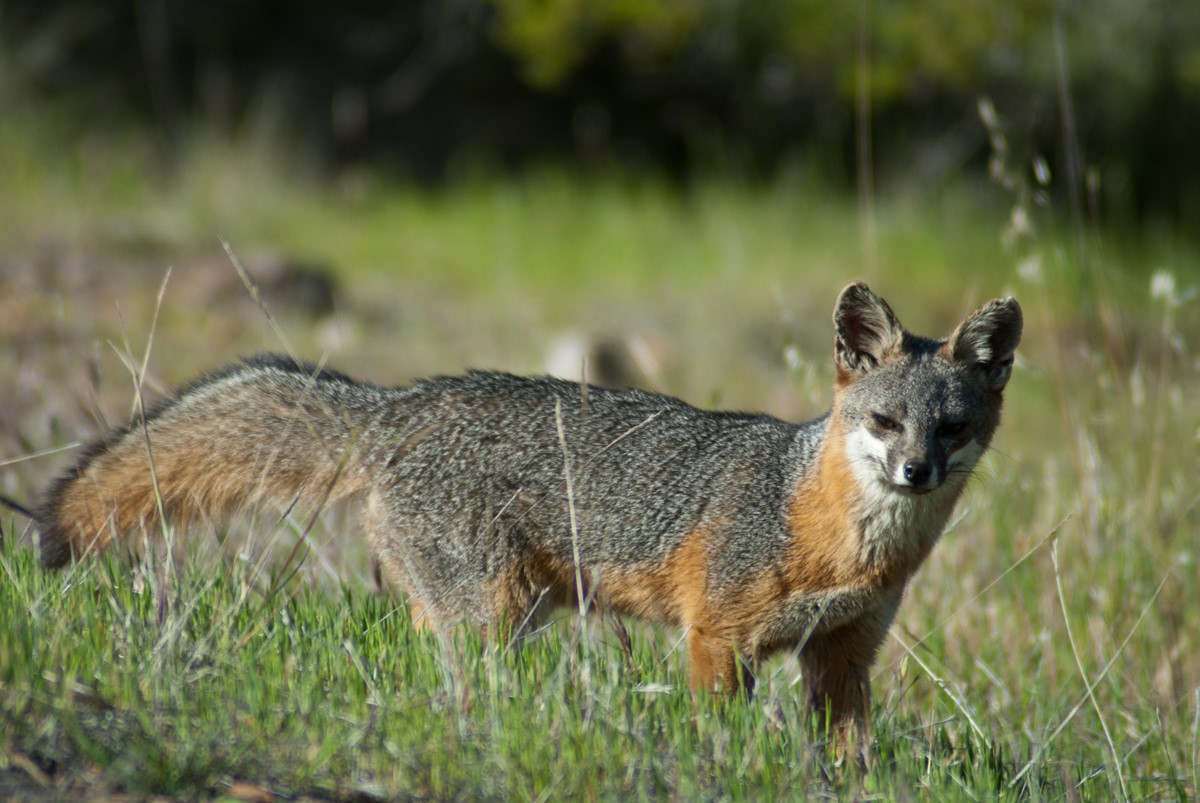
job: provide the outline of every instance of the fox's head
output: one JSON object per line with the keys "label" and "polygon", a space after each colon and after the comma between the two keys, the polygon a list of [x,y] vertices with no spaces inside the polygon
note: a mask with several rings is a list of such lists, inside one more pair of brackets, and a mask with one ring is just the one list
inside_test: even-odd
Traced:
{"label": "fox's head", "polygon": [[834,313],[837,378],[833,416],[844,437],[846,453],[859,480],[875,487],[916,495],[932,492],[956,477],[955,486],[968,476],[991,440],[999,421],[1003,390],[1009,378],[1022,327],[1021,308],[1013,298],[992,300],[965,318],[947,339],[936,340],[915,336],[904,330],[888,304],[860,282],[847,286],[839,296]]}

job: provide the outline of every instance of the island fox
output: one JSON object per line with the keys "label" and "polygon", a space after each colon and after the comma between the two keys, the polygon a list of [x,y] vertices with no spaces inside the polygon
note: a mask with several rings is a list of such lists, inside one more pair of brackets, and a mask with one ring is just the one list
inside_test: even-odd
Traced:
{"label": "island fox", "polygon": [[161,532],[161,516],[181,526],[261,502],[285,506],[357,496],[365,499],[367,539],[373,552],[422,625],[474,622],[500,638],[527,627],[552,605],[587,604],[684,628],[693,687],[701,690],[751,689],[755,664],[778,650],[798,651],[811,704],[829,714],[842,747],[868,745],[869,671],[909,581],[934,546],[977,461],[993,437],[1022,328],[1021,307],[1011,298],[992,301],[970,315],[943,341],[906,333],[887,303],[859,282],[843,289],[834,308],[836,381],[831,412],[799,426],[762,415],[700,410],[674,398],[637,390],[612,390],[561,380],[476,371],[389,390],[281,356],[255,356],[197,379],[144,416],[94,442],[48,491],[36,512],[43,564],[52,568],[136,532]]}

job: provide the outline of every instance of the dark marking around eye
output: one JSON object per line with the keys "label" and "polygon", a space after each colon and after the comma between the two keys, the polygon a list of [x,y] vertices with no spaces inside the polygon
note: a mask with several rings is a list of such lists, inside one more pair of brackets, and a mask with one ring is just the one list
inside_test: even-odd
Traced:
{"label": "dark marking around eye", "polygon": [[966,430],[967,424],[963,421],[948,421],[941,424],[938,428],[939,435],[946,437],[956,437],[960,435]]}
{"label": "dark marking around eye", "polygon": [[878,413],[871,413],[872,417],[876,426],[885,431],[892,432],[900,432],[904,429],[901,424],[893,419]]}

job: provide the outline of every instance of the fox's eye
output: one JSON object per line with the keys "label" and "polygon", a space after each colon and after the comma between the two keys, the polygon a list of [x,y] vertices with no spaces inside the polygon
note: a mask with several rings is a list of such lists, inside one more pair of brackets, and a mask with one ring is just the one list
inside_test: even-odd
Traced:
{"label": "fox's eye", "polygon": [[953,422],[945,422],[940,425],[938,429],[940,435],[944,437],[956,437],[962,434],[966,429],[966,422],[958,421]]}
{"label": "fox's eye", "polygon": [[886,416],[876,413],[872,413],[873,420],[880,429],[891,432],[900,432],[903,426],[898,422]]}

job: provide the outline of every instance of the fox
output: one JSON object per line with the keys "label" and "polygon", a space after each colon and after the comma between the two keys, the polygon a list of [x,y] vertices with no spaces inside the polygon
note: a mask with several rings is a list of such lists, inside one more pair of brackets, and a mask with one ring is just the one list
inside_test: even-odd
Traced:
{"label": "fox", "polygon": [[762,414],[701,410],[669,395],[479,370],[386,388],[290,357],[266,354],[245,358],[196,379],[146,413],[94,440],[50,486],[33,512],[42,564],[53,569],[139,533],[161,534],[164,522],[183,529],[254,505],[317,506],[352,496],[364,505],[365,540],[389,581],[405,598],[417,628],[442,628],[467,622],[494,639],[526,634],[556,606],[592,608],[677,627],[685,633],[692,689],[724,695],[753,692],[755,672],[769,656],[787,650],[799,657],[807,703],[829,728],[840,755],[854,754],[865,766],[870,748],[870,672],[909,583],[938,541],[969,478],[995,434],[1022,329],[1022,310],[1014,298],[993,299],[969,315],[944,339],[929,339],[906,332],[887,303],[861,282],[844,287],[833,310],[835,377],[831,410],[799,425]]}

